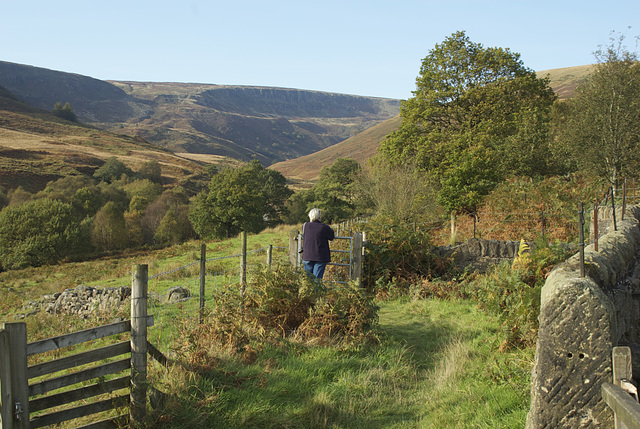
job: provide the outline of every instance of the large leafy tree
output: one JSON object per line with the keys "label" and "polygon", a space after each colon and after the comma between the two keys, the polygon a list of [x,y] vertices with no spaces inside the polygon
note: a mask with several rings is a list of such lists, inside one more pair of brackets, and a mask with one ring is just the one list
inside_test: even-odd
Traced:
{"label": "large leafy tree", "polygon": [[196,232],[203,238],[222,238],[231,236],[243,231],[255,233],[259,232],[266,227],[275,225],[281,222],[284,211],[284,205],[291,192],[287,186],[284,176],[273,170],[264,169],[258,161],[254,160],[241,168],[225,170],[212,177],[208,191],[198,194],[192,202],[189,217]]}
{"label": "large leafy tree", "polygon": [[480,44],[471,42],[464,32],[456,32],[434,48],[423,60],[413,97],[403,102],[401,107],[402,123],[400,129],[381,144],[381,155],[393,164],[412,163],[442,183],[439,200],[449,212],[474,210],[482,198],[503,179],[511,174],[544,175],[551,169],[546,161],[550,156],[545,130],[548,125],[550,108],[556,97],[547,80],[538,78],[534,71],[525,67],[518,54],[502,48],[485,48]]}
{"label": "large leafy tree", "polygon": [[609,181],[612,186],[617,187],[622,176],[637,177],[640,158],[640,71],[637,53],[628,51],[623,43],[624,37],[612,35],[610,45],[595,52],[597,63],[594,70],[576,89],[576,96],[556,108],[555,130],[559,149],[565,151],[578,167],[591,172]]}
{"label": "large leafy tree", "polygon": [[353,217],[357,212],[358,200],[361,196],[361,192],[355,188],[361,171],[361,166],[357,161],[347,158],[339,158],[330,166],[324,166],[321,171],[317,182],[312,188],[298,192],[289,199],[287,203],[289,214],[287,219],[290,223],[307,222],[309,210],[315,207],[320,209],[322,213],[322,220],[329,223],[341,221]]}
{"label": "large leafy tree", "polygon": [[30,266],[37,266],[55,262],[66,257],[72,256],[78,252],[81,241],[86,239],[79,221],[74,215],[72,205],[57,200],[40,199],[15,206],[9,206],[0,211],[0,264],[6,269],[18,269]]}

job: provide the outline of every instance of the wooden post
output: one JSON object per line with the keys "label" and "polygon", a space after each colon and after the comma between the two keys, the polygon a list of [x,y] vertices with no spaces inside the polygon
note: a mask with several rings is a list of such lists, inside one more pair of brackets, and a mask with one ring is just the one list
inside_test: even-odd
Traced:
{"label": "wooden post", "polygon": [[610,191],[611,196],[612,214],[613,217],[614,231],[617,231],[617,227],[615,203],[615,199],[614,190],[612,186],[611,189],[611,193]]}
{"label": "wooden post", "polygon": [[200,268],[200,287],[199,318],[199,322],[203,324],[205,301],[205,291],[206,269],[206,243],[201,243]]}
{"label": "wooden post", "polygon": [[[632,359],[630,347],[614,347],[612,353],[613,384],[621,387],[622,381],[632,381]],[[626,429],[627,427],[617,415],[615,415],[615,429]]]}
{"label": "wooden post", "polygon": [[585,277],[585,260],[584,249],[585,245],[584,236],[584,223],[585,225],[584,214],[583,203],[579,203],[579,247],[580,269],[580,277],[583,278]]}
{"label": "wooden post", "polygon": [[623,182],[623,189],[622,204],[622,208],[621,221],[624,221],[625,212],[626,208],[626,191],[627,193],[626,187],[627,179],[625,178]]}
{"label": "wooden post", "polygon": [[272,259],[273,245],[270,244],[267,249],[267,259],[266,263],[268,267],[271,267],[272,263]]}
{"label": "wooden post", "polygon": [[450,236],[450,243],[452,246],[455,245],[456,240],[455,223],[455,214],[452,212],[450,216],[450,229],[451,227]]}
{"label": "wooden post", "polygon": [[598,224],[598,206],[597,201],[594,205],[593,216],[593,223],[594,245],[594,249],[597,253],[598,251],[598,241],[599,237]]}
{"label": "wooden post", "polygon": [[5,429],[9,429],[12,427],[13,401],[13,396],[11,386],[11,349],[10,336],[9,332],[3,329],[4,330],[0,330],[0,428]]}
{"label": "wooden post", "polygon": [[133,265],[131,308],[131,382],[130,405],[130,421],[132,425],[142,426],[146,415],[147,371],[147,301],[148,269],[148,265]]}
{"label": "wooden post", "polygon": [[363,233],[354,233],[352,240],[352,251],[353,271],[352,275],[353,279],[357,281],[359,287],[362,287],[362,278],[363,256],[364,247],[363,246]]}
{"label": "wooden post", "polygon": [[[0,324],[0,331],[7,331],[2,336],[2,343],[0,347],[0,356],[2,371],[0,375],[2,384],[1,388],[2,394],[2,429],[8,428],[13,429],[29,429],[29,402],[27,368],[27,331],[25,322]],[[9,348],[3,347],[8,342]]]}
{"label": "wooden post", "polygon": [[297,244],[298,236],[298,230],[291,230],[289,233],[289,261],[292,266],[296,268],[298,267],[297,263],[298,259],[298,242]]}
{"label": "wooden post", "polygon": [[241,258],[240,277],[241,291],[241,295],[244,296],[246,288],[246,279],[247,257],[247,234],[245,231],[241,231]]}

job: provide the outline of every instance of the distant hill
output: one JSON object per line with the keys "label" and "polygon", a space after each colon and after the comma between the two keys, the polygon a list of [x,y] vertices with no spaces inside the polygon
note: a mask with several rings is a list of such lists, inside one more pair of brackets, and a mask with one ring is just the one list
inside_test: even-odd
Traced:
{"label": "distant hill", "polygon": [[[310,186],[316,180],[323,166],[332,164],[339,158],[347,157],[363,163],[376,154],[381,142],[392,132],[399,128],[401,121],[401,116],[396,116],[377,125],[340,143],[315,153],[298,158],[273,164],[270,168],[280,172],[286,177],[295,182],[300,186]],[[560,99],[571,98],[574,94],[576,86],[593,70],[593,65],[580,66],[548,70],[537,72],[538,77],[549,77],[551,86]]]}
{"label": "distant hill", "polygon": [[280,88],[174,83],[127,82],[103,81],[80,75],[0,61],[0,85],[29,105],[50,111],[57,102],[70,103],[80,121],[114,132],[141,137],[151,143],[175,152],[222,156],[244,161],[258,158],[264,165],[309,154],[333,145],[399,113],[399,100]]}
{"label": "distant hill", "polygon": [[538,77],[544,77],[548,76],[550,79],[550,84],[560,99],[565,99],[573,97],[577,85],[593,71],[595,65],[582,65],[584,66],[579,66],[555,69],[541,71],[537,72]]}
{"label": "distant hill", "polygon": [[399,128],[402,118],[398,115],[335,145],[312,154],[295,159],[273,164],[270,168],[280,172],[286,177],[302,183],[316,181],[323,166],[332,164],[339,158],[350,158],[362,163],[375,155],[381,143],[390,133]]}

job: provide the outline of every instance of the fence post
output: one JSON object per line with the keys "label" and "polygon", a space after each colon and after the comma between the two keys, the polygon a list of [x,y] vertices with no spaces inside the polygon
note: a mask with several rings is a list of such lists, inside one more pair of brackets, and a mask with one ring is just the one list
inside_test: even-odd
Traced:
{"label": "fence post", "polygon": [[[618,386],[621,386],[621,380],[632,380],[632,360],[630,347],[614,347],[612,351],[612,361],[613,383]],[[622,429],[626,429],[627,427],[618,416],[614,412],[615,428]]]}
{"label": "fence post", "polygon": [[617,231],[616,212],[615,209],[615,199],[614,190],[612,186],[610,189],[611,198],[612,212],[614,228],[614,231]]}
{"label": "fence post", "polygon": [[3,429],[11,429],[12,425],[12,412],[13,396],[11,386],[11,375],[12,373],[10,364],[11,354],[10,333],[3,329],[0,332],[0,427]]}
{"label": "fence post", "polygon": [[354,233],[352,240],[352,246],[353,274],[353,278],[358,282],[358,286],[361,287],[362,285],[362,277],[363,255],[364,250],[363,243],[363,237],[362,233]]}
{"label": "fence post", "polygon": [[583,278],[585,277],[585,260],[584,249],[585,245],[584,236],[584,223],[585,225],[584,214],[583,204],[582,201],[579,205],[579,247],[580,269],[580,277]]}
{"label": "fence post", "polygon": [[273,245],[270,244],[267,249],[267,259],[266,263],[268,267],[271,267],[272,263],[272,259]]}
{"label": "fence post", "polygon": [[244,230],[241,233],[241,261],[240,274],[241,294],[244,298],[246,287],[246,280],[247,258],[247,234]]}
{"label": "fence post", "polygon": [[[3,342],[8,341],[10,347],[5,349],[3,345],[0,349],[2,364],[2,410],[2,428],[21,429],[29,429],[29,402],[27,368],[27,331],[25,322],[18,322],[14,323],[0,323],[0,330],[8,333],[3,335]],[[10,398],[5,397],[6,393]]]}
{"label": "fence post", "polygon": [[206,269],[206,243],[203,242],[201,245],[200,264],[200,286],[199,317],[199,322],[203,324],[205,301],[205,291]]}
{"label": "fence post", "polygon": [[622,206],[622,210],[621,221],[624,221],[625,212],[626,208],[626,189],[627,179],[625,178],[623,182],[623,189]]}
{"label": "fence post", "polygon": [[131,304],[131,382],[130,405],[130,422],[134,425],[141,426],[144,422],[146,415],[147,369],[147,297],[148,275],[148,265],[142,264],[140,265],[134,265],[133,270]]}
{"label": "fence post", "polygon": [[594,240],[594,249],[597,253],[598,251],[598,240],[599,236],[598,225],[598,206],[597,201],[595,204],[594,202],[593,217],[593,224],[594,224],[593,228]]}
{"label": "fence post", "polygon": [[298,238],[298,230],[291,230],[289,233],[289,261],[292,266],[298,268],[298,246],[297,242]]}

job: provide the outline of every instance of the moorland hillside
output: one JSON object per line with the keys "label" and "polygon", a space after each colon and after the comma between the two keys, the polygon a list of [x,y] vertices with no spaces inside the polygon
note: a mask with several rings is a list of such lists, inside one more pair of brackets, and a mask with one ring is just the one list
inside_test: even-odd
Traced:
{"label": "moorland hillside", "polygon": [[155,145],[179,153],[217,155],[244,161],[257,159],[264,165],[309,154],[333,145],[399,113],[399,100],[283,88],[276,88],[188,83],[168,83],[104,81],[81,75],[0,61],[0,84],[22,101],[40,109],[51,110],[56,103],[70,103],[79,120],[99,128],[142,138]]}

